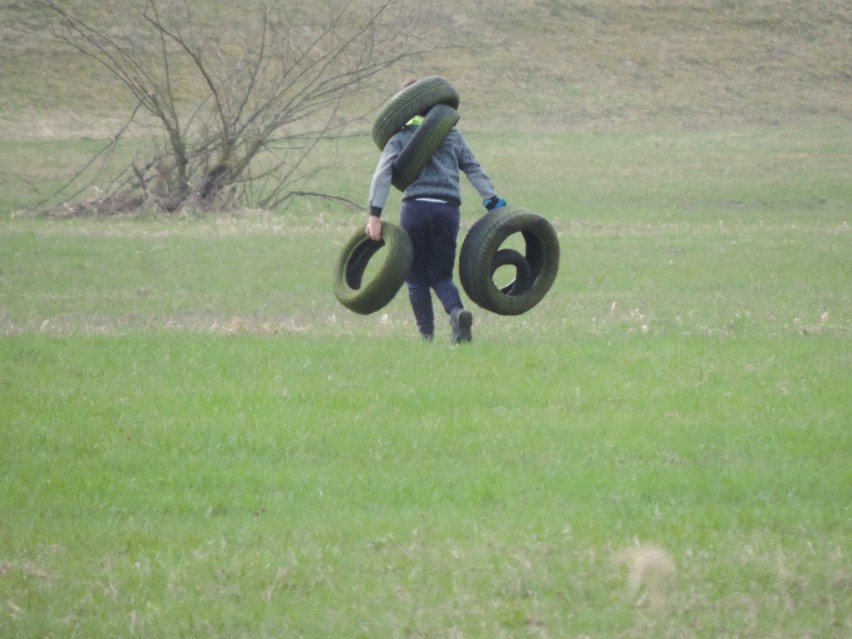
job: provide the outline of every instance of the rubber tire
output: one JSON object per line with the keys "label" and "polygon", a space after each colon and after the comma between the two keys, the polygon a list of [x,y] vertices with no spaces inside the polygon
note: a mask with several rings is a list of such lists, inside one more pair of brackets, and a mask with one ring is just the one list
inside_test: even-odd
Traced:
{"label": "rubber tire", "polygon": [[[500,315],[519,315],[530,310],[542,300],[550,289],[558,273],[560,253],[558,238],[552,226],[546,219],[534,212],[516,207],[506,206],[481,217],[469,230],[462,245],[459,260],[459,276],[463,287],[469,298],[480,307]],[[493,282],[494,264],[501,245],[507,238],[516,233],[521,233],[525,241],[525,252],[524,257],[530,268],[532,283],[526,290],[516,289],[502,290]]]}
{"label": "rubber tire", "polygon": [[528,290],[533,284],[532,270],[524,255],[513,249],[499,249],[495,255],[490,268],[490,276],[492,279],[497,270],[504,266],[514,266],[516,270],[516,275],[514,280],[504,287],[499,290],[509,297],[520,295]]}
{"label": "rubber tire", "polygon": [[[410,269],[413,257],[413,249],[409,235],[404,229],[388,222],[382,222],[382,240],[377,242],[366,236],[363,228],[359,228],[345,245],[336,263],[333,276],[334,292],[337,299],[342,305],[353,312],[366,315],[379,310],[390,302],[402,286]],[[362,286],[362,281],[368,262],[384,247],[384,258],[373,278]]]}
{"label": "rubber tire", "polygon": [[439,104],[432,107],[413,135],[408,141],[393,163],[393,170],[392,183],[399,191],[404,191],[420,174],[431,158],[441,147],[445,139],[460,118],[460,114],[454,108],[444,104]]}
{"label": "rubber tire", "polygon": [[438,104],[445,104],[457,110],[460,100],[456,89],[444,78],[440,76],[430,76],[421,79],[394,95],[380,110],[372,128],[372,139],[380,150],[384,149],[391,137],[416,115],[426,112],[432,107]]}

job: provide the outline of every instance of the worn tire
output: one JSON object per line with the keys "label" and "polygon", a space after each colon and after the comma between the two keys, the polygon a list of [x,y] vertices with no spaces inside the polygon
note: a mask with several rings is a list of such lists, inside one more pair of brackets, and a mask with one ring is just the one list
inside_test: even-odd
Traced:
{"label": "worn tire", "polygon": [[[401,228],[388,222],[382,222],[382,240],[378,242],[369,239],[362,228],[357,230],[345,245],[335,266],[333,278],[335,296],[342,305],[352,311],[361,314],[369,314],[379,310],[388,304],[400,289],[411,266],[413,254],[412,244],[408,233]],[[384,258],[373,278],[362,286],[362,281],[368,262],[384,247]]]}
{"label": "worn tire", "polygon": [[404,191],[420,174],[428,162],[441,146],[448,135],[460,118],[460,114],[454,108],[444,104],[439,104],[432,107],[422,122],[393,163],[392,183],[399,191]]}
{"label": "worn tire", "polygon": [[[459,276],[463,287],[469,298],[480,307],[501,315],[519,315],[531,309],[541,301],[550,289],[558,273],[560,250],[557,235],[551,224],[545,219],[533,211],[507,206],[481,217],[471,228],[467,234],[461,248],[459,260]],[[522,286],[498,288],[492,278],[495,271],[495,260],[505,259],[507,254],[501,254],[503,258],[498,258],[500,247],[507,238],[516,233],[521,233],[525,242],[524,258],[530,269],[531,284],[526,289]]]}
{"label": "worn tire", "polygon": [[373,124],[372,131],[372,138],[380,150],[384,150],[387,143],[393,135],[397,132],[413,117],[428,110],[438,104],[445,104],[456,110],[459,105],[459,96],[455,88],[444,78],[440,76],[430,76],[417,81],[396,94],[381,108]]}
{"label": "worn tire", "polygon": [[491,280],[500,267],[509,266],[514,266],[516,272],[514,280],[498,290],[510,297],[519,295],[527,291],[532,286],[533,280],[531,267],[525,256],[513,249],[499,249],[491,262],[490,273]]}

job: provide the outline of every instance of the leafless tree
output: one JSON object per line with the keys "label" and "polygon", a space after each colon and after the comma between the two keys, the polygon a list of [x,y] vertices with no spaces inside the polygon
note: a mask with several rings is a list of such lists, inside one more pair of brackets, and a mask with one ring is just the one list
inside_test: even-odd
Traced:
{"label": "leafless tree", "polygon": [[137,106],[128,122],[103,151],[108,154],[125,139],[131,124],[155,129],[157,142],[153,150],[136,158],[110,178],[101,198],[91,208],[106,204],[113,208],[153,205],[170,212],[189,206],[216,208],[232,203],[274,208],[295,194],[305,194],[305,181],[318,169],[305,162],[321,141],[338,134],[360,114],[352,107],[381,73],[402,62],[436,48],[428,39],[431,17],[412,0],[314,0],[310,2],[258,2],[246,23],[219,30],[193,0],[139,0],[123,13],[121,24],[105,24],[70,8],[67,1],[36,0],[50,13],[53,35],[104,67],[132,97]]}

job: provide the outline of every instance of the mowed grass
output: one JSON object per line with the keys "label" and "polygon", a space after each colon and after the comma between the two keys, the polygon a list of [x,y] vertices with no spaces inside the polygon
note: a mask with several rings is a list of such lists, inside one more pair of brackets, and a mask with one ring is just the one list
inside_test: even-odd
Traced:
{"label": "mowed grass", "polygon": [[[463,348],[418,340],[404,293],[373,317],[353,316],[331,294],[331,266],[343,241],[363,222],[361,214],[304,201],[285,212],[173,218],[53,219],[6,217],[0,232],[0,636],[437,637],[846,637],[852,632],[850,416],[852,412],[852,252],[849,130],[753,130],[675,134],[470,135],[471,142],[508,200],[545,213],[558,230],[563,251],[560,277],[541,305],[516,319],[476,311],[475,342]],[[657,581],[653,563],[630,592],[628,568],[614,560],[638,544],[659,545],[677,564],[677,575]],[[363,199],[375,155],[360,156],[327,178],[352,198]],[[463,211],[466,229],[480,212],[470,190]]]}
{"label": "mowed grass", "polygon": [[[3,340],[4,400],[2,572],[4,636],[82,635],[87,636],[511,636],[526,633],[559,636],[843,636],[849,631],[849,359],[843,339],[819,337],[791,341],[661,337],[533,341],[523,346],[489,341],[454,351],[398,339],[230,336],[168,335],[63,339],[36,336]],[[633,608],[613,553],[636,540],[662,544],[681,568],[662,609]]]}

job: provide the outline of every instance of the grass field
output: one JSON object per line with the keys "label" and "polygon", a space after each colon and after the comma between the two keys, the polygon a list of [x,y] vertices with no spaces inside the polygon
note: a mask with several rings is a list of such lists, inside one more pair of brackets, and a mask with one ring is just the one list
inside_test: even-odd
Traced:
{"label": "grass field", "polygon": [[[3,467],[0,503],[0,629],[4,636],[572,636],[841,637],[850,633],[850,381],[852,235],[847,222],[849,131],[833,129],[676,135],[470,136],[510,198],[547,213],[559,232],[564,254],[558,283],[540,306],[515,319],[478,312],[471,348],[419,343],[403,294],[375,317],[352,316],[331,295],[330,270],[338,248],[362,218],[345,210],[301,210],[299,214],[248,212],[226,217],[75,219],[7,218],[0,229]],[[612,559],[638,543],[663,547],[677,564],[677,578],[658,585],[650,572],[635,595],[628,590],[628,568]],[[573,168],[562,189],[549,189],[557,176],[539,168],[560,157]],[[474,205],[465,205],[465,228],[479,213]]]}
{"label": "grass field", "polygon": [[[4,36],[18,54],[0,60],[5,117],[0,134],[0,637],[571,637],[842,638],[852,635],[852,285],[852,134],[847,105],[848,9],[841,3],[676,2],[583,2],[455,3],[448,29],[494,44],[489,77],[479,75],[485,49],[444,68],[472,96],[460,125],[505,198],[548,216],[559,234],[563,257],[555,286],[539,306],[517,318],[475,310],[474,344],[452,348],[445,324],[432,345],[419,341],[404,292],[372,317],[354,316],[334,300],[330,272],[341,245],[363,222],[364,213],[318,200],[299,200],[286,210],[87,218],[37,216],[24,212],[96,150],[121,103],[111,92],[103,105],[72,78],[88,78],[75,60],[63,68],[28,4],[0,4]],[[312,187],[364,202],[376,152],[366,133],[328,144],[320,153],[339,162]],[[464,186],[463,234],[481,212],[474,191]]]}

